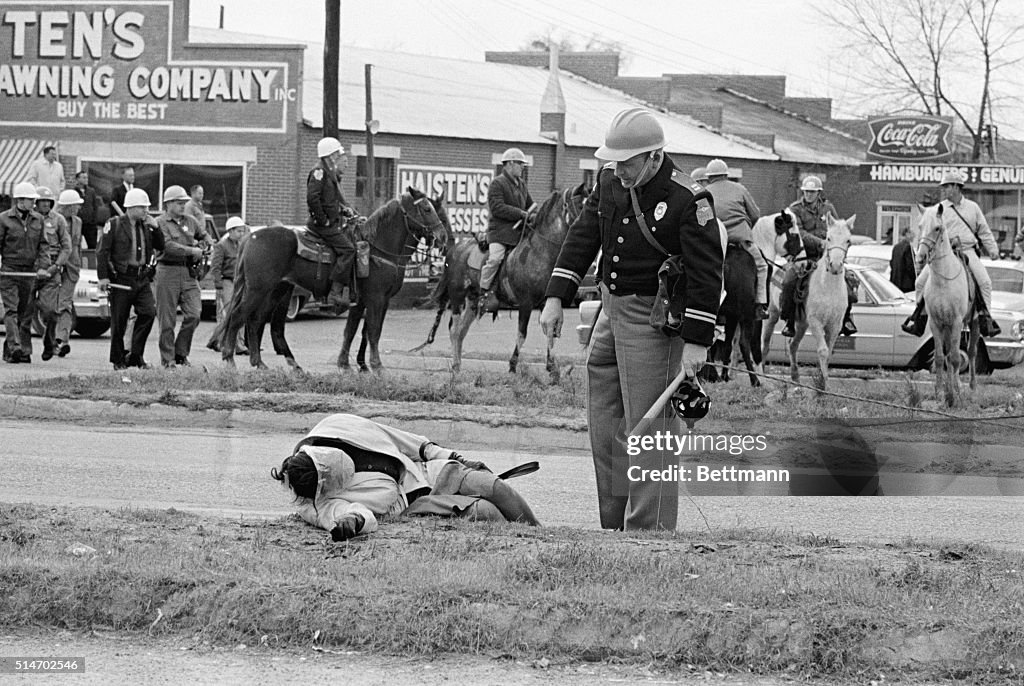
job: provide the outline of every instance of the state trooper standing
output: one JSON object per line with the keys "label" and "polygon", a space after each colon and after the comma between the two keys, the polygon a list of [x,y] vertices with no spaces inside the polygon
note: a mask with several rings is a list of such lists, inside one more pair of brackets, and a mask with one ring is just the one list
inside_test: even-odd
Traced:
{"label": "state trooper standing", "polygon": [[332,287],[327,299],[339,314],[349,307],[349,299],[346,291],[351,284],[356,249],[354,243],[344,230],[346,221],[358,215],[346,202],[341,191],[340,176],[348,162],[344,149],[336,138],[326,136],[317,143],[318,164],[307,175],[307,204],[309,213],[308,230],[323,240],[334,251],[336,258],[331,277]]}
{"label": "state trooper standing", "polygon": [[[156,271],[156,303],[160,330],[159,345],[162,366],[190,366],[189,356],[193,337],[201,317],[201,293],[198,279],[193,269],[211,249],[212,240],[195,220],[183,211],[189,197],[182,186],[172,185],[165,190],[163,198],[165,212],[157,218],[157,224],[163,235],[164,248]],[[176,336],[177,309],[180,305],[183,316],[182,324]]]}
{"label": "state trooper standing", "polygon": [[52,341],[51,349],[59,357],[64,357],[71,352],[69,340],[73,322],[73,298],[81,268],[81,248],[83,237],[83,223],[78,214],[84,203],[83,197],[73,189],[63,190],[58,199],[58,210],[67,222],[69,227],[71,250],[61,275],[56,319],[52,327],[48,327],[44,335],[44,357],[47,341]]}
{"label": "state trooper standing", "polygon": [[36,307],[44,328],[42,360],[48,362],[54,355],[54,335],[59,312],[61,287],[63,272],[72,252],[71,238],[67,220],[55,209],[55,197],[52,190],[44,186],[36,188],[38,196],[35,207],[37,212],[43,217],[44,235],[49,249],[50,265],[47,278],[37,279]]}
{"label": "state trooper standing", "polygon": [[[146,192],[138,187],[127,191],[123,199],[125,214],[110,219],[99,236],[97,255],[97,268],[100,291],[109,291],[111,315],[111,332],[110,361],[116,370],[130,367],[149,368],[143,357],[147,340],[158,311],[151,282],[153,273],[149,268],[153,254],[164,250],[164,235],[148,212],[150,201]],[[133,306],[136,314],[129,354],[125,354],[124,341],[130,313]]]}
{"label": "state trooper standing", "polygon": [[[723,282],[724,238],[715,215],[712,196],[666,156],[664,131],[654,114],[642,108],[630,108],[615,116],[595,157],[610,161],[599,173],[598,182],[584,204],[581,215],[569,229],[547,287],[541,323],[546,335],[559,335],[563,320],[563,306],[569,304],[589,266],[601,250],[600,274],[602,309],[595,323],[587,358],[587,395],[589,431],[595,467],[601,526],[608,529],[675,529],[678,509],[678,482],[631,478],[642,469],[664,470],[677,459],[669,450],[642,450],[634,457],[627,448],[627,437],[681,369],[693,377],[707,360],[707,350],[713,341]],[[659,288],[658,272],[667,252],[680,258],[685,269],[685,305],[680,326],[672,337],[651,327],[649,320]],[[664,427],[682,429],[670,409],[659,415]]]}
{"label": "state trooper standing", "polygon": [[49,246],[45,238],[42,216],[32,209],[38,195],[32,182],[21,182],[14,187],[12,197],[14,204],[10,209],[0,214],[0,294],[5,312],[5,337],[3,351],[3,360],[9,363],[31,363],[31,326],[35,311],[35,300],[34,295],[36,279],[50,276]]}

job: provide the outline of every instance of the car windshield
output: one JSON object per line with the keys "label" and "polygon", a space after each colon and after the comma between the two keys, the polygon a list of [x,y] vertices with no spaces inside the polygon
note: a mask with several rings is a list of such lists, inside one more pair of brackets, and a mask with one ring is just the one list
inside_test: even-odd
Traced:
{"label": "car windshield", "polygon": [[848,258],[851,263],[861,265],[877,272],[883,272],[889,268],[890,266],[889,260],[879,258],[864,256],[851,256]]}
{"label": "car windshield", "polygon": [[879,302],[886,302],[907,300],[907,296],[897,287],[877,272],[868,270],[861,270],[856,273],[861,280],[863,285],[868,287],[875,295]]}
{"label": "car windshield", "polygon": [[1024,293],[1024,271],[1016,269],[995,267],[990,266],[986,267],[992,282],[992,291],[999,291],[1008,292],[1017,294]]}

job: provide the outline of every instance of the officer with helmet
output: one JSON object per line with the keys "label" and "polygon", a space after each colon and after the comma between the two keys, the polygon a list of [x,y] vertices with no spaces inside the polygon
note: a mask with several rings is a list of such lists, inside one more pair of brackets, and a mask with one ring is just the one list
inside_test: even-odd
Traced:
{"label": "officer with helmet", "polygon": [[767,305],[768,301],[767,291],[768,269],[767,262],[761,252],[754,244],[752,228],[760,217],[760,210],[750,193],[742,184],[728,179],[729,169],[724,161],[716,158],[710,161],[705,169],[705,174],[709,181],[705,187],[713,196],[717,216],[725,226],[730,244],[737,245],[752,257],[756,270],[755,318],[761,320],[768,319]]}
{"label": "officer with helmet", "polygon": [[488,247],[488,258],[482,268],[480,277],[481,307],[488,312],[496,312],[499,308],[499,300],[492,284],[509,249],[517,244],[526,225],[532,223],[537,209],[522,177],[524,167],[528,165],[527,158],[521,149],[513,147],[506,150],[501,157],[502,171],[491,183],[488,194],[488,204],[489,214],[487,235]]}
{"label": "officer with helmet", "polygon": [[[827,234],[827,217],[830,215],[838,219],[839,215],[833,204],[823,197],[823,185],[819,176],[807,175],[801,185],[802,198],[790,204],[788,208],[796,217],[809,264],[816,262],[822,255]],[[783,279],[780,301],[781,317],[785,322],[782,336],[790,337],[794,336],[793,321],[796,315],[795,293],[800,280],[807,277],[809,273],[804,267],[796,268],[790,266]],[[852,304],[856,302],[859,280],[848,270],[846,275],[849,299],[840,334],[846,336],[855,334],[857,329],[853,321],[851,312]]]}
{"label": "officer with helmet", "polygon": [[353,240],[344,230],[346,221],[359,215],[346,203],[341,190],[341,175],[348,163],[344,148],[336,138],[324,137],[317,144],[318,163],[307,175],[307,202],[309,213],[307,228],[331,247],[336,257],[332,275],[332,287],[327,300],[339,315],[349,307],[349,297],[346,291],[352,283],[353,269],[356,249]]}
{"label": "officer with helmet", "polygon": [[706,167],[700,166],[694,169],[691,173],[691,178],[703,187],[707,187],[709,180]]}
{"label": "officer with helmet", "polygon": [[[164,213],[155,220],[163,236],[163,253],[159,260],[156,273],[156,301],[159,326],[159,346],[162,366],[171,368],[177,365],[190,366],[188,358],[194,333],[199,323],[201,314],[201,293],[197,274],[194,270],[211,251],[213,241],[194,218],[185,213],[185,205],[191,198],[181,185],[172,185],[165,189],[163,197]],[[183,316],[182,324],[176,336],[177,310],[180,306]]]}
{"label": "officer with helmet", "polygon": [[[590,264],[601,251],[599,270],[602,308],[594,326],[587,359],[587,394],[589,431],[595,467],[601,526],[610,529],[675,529],[678,509],[678,482],[647,479],[642,470],[662,470],[678,459],[668,450],[636,450],[626,438],[681,369],[692,378],[703,365],[713,338],[723,285],[724,233],[720,232],[711,195],[677,167],[665,153],[665,134],[653,112],[635,107],[616,114],[595,157],[609,162],[599,173],[597,184],[584,204],[581,215],[569,229],[547,287],[541,323],[546,335],[560,335],[564,306],[569,304]],[[679,327],[672,336],[651,328],[650,318],[659,286],[658,273],[667,253],[678,257],[685,272],[685,307]],[[681,426],[668,408],[660,414],[661,427],[679,434]]]}
{"label": "officer with helmet", "polygon": [[48,246],[50,261],[48,276],[37,280],[36,306],[44,328],[42,360],[47,362],[54,356],[54,333],[57,322],[62,274],[70,256],[72,247],[67,221],[54,207],[56,198],[52,189],[40,185],[36,190],[38,196],[35,205],[36,211],[43,217],[44,233]]}
{"label": "officer with helmet", "polygon": [[[3,361],[10,363],[31,363],[31,325],[35,312],[34,292],[36,279],[47,278],[50,274],[49,246],[45,239],[42,216],[32,209],[38,195],[32,182],[21,182],[14,187],[12,197],[14,204],[10,209],[0,214],[0,294],[5,312],[4,320],[6,333],[3,350]],[[29,274],[16,276],[12,273]]]}
{"label": "officer with helmet", "polygon": [[59,194],[57,206],[58,211],[67,223],[71,249],[61,274],[56,317],[52,325],[48,326],[44,334],[44,361],[47,348],[58,356],[63,357],[70,353],[69,337],[71,332],[73,313],[73,295],[80,275],[81,263],[81,251],[83,235],[83,223],[79,216],[79,211],[85,202],[82,196],[74,189],[66,189]]}
{"label": "officer with helmet", "polygon": [[[150,201],[147,193],[138,187],[125,192],[124,200],[124,214],[110,219],[102,230],[97,248],[97,268],[100,291],[109,291],[111,317],[111,332],[110,361],[116,370],[130,367],[149,368],[144,359],[145,346],[157,313],[157,306],[151,282],[153,274],[151,267],[155,254],[165,250],[164,234],[148,213]],[[125,353],[124,340],[130,313],[134,306],[136,316],[129,353]]]}

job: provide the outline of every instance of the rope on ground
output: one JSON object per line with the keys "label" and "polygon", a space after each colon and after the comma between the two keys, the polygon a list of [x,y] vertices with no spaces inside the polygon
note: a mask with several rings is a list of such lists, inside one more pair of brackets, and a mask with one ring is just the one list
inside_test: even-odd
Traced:
{"label": "rope on ground", "polygon": [[824,390],[781,377],[729,365],[716,365],[741,374],[749,374],[788,385],[807,389],[822,394],[863,403],[874,404],[910,412],[929,413],[949,419],[954,419],[959,421],[968,420],[995,423],[1003,427],[999,422],[1009,419],[1023,419],[1024,415],[1010,415],[1002,417],[965,417],[938,410],[919,407],[914,407],[897,403],[845,394],[834,391]]}

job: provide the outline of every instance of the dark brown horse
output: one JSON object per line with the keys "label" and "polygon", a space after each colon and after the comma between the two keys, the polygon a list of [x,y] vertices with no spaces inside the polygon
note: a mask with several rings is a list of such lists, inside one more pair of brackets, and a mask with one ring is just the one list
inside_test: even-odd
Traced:
{"label": "dark brown horse", "polygon": [[[527,335],[528,324],[532,311],[543,302],[546,287],[569,226],[579,214],[586,192],[584,184],[560,192],[554,192],[541,204],[533,225],[525,228],[517,246],[510,250],[495,282],[499,299],[503,304],[514,306],[518,311],[517,339],[509,363],[509,371],[516,372],[520,351]],[[431,297],[438,306],[437,316],[426,341],[413,350],[419,350],[433,342],[445,309],[452,310],[449,330],[453,356],[452,367],[457,371],[461,365],[463,341],[471,324],[477,318],[479,302],[479,270],[487,254],[474,240],[450,245],[446,257],[444,271]],[[553,340],[548,339],[545,369],[556,378],[558,371],[551,351]]]}
{"label": "dark brown horse", "polygon": [[[234,342],[241,327],[245,325],[251,365],[265,369],[260,352],[263,329],[269,320],[274,350],[294,368],[300,369],[285,339],[284,330],[288,305],[294,285],[300,285],[317,297],[322,297],[329,291],[331,266],[299,258],[297,253],[298,239],[295,230],[279,225],[254,230],[243,243],[236,270],[235,291],[227,314],[218,328],[222,357],[230,365],[234,364]],[[364,331],[367,335],[371,353],[371,367],[381,368],[378,346],[383,321],[389,299],[400,287],[405,265],[420,240],[444,240],[443,226],[429,199],[419,190],[410,188],[398,199],[392,200],[371,214],[362,228],[362,233],[371,246],[370,276],[358,280],[358,299],[350,310],[344,346],[338,360],[339,366],[347,366],[348,350],[360,318],[365,317]]]}

